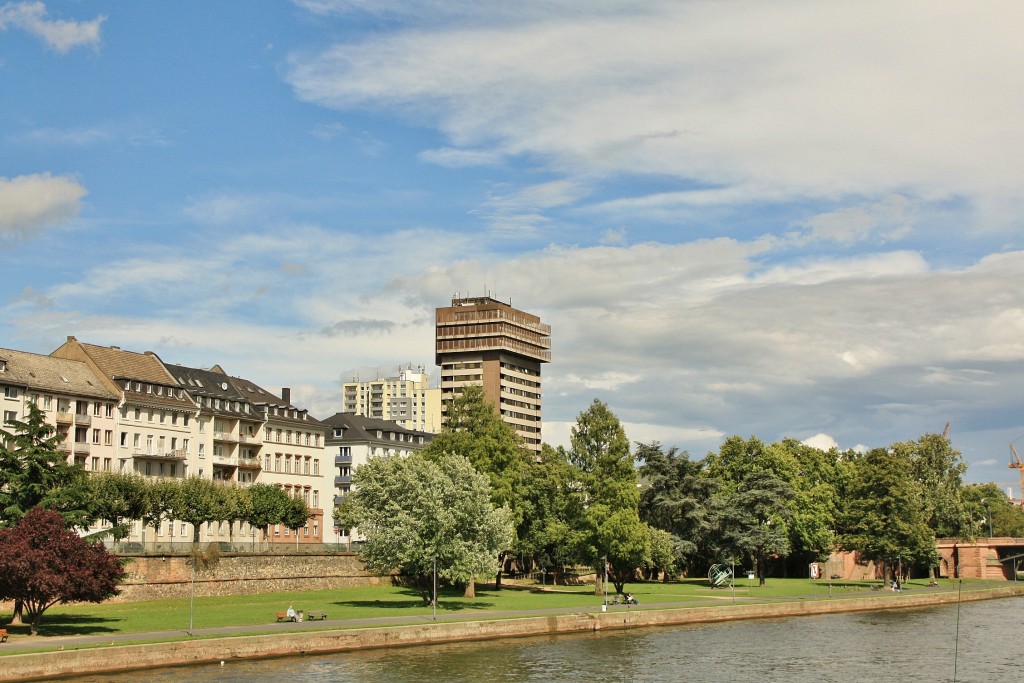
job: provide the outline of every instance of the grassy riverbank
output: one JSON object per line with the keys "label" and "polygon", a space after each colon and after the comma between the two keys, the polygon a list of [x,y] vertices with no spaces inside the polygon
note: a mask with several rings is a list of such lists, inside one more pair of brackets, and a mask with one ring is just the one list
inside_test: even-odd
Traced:
{"label": "grassy riverbank", "polygon": [[[318,626],[337,628],[336,620],[400,619],[412,616],[430,617],[433,610],[413,591],[396,587],[367,587],[324,591],[294,591],[243,596],[196,597],[192,626],[196,630],[267,625],[268,630],[274,627],[275,615],[291,605],[297,610],[326,611],[330,622],[308,622],[302,625],[315,630]],[[44,648],[48,639],[72,636],[117,636],[166,632],[172,638],[189,627],[189,601],[185,599],[157,601],[56,606],[46,613],[38,636],[31,639]],[[791,598],[842,597],[863,594],[881,595],[890,591],[878,591],[881,582],[814,582],[804,579],[770,579],[764,588],[754,582],[739,578],[734,589],[710,589],[706,581],[692,580],[669,583],[631,583],[626,587],[639,601],[639,610],[646,605],[697,604],[739,599],[749,603]],[[478,589],[476,598],[464,598],[461,593],[445,592],[439,596],[437,612],[444,617],[471,620],[486,613],[557,609],[594,610],[604,599],[594,595],[593,586],[557,587],[531,585],[501,590]],[[937,590],[922,580],[908,582],[907,592],[921,592],[948,589],[955,583],[944,579]],[[28,635],[28,626],[6,626],[14,639]],[[965,588],[993,585],[977,581],[964,583]]]}

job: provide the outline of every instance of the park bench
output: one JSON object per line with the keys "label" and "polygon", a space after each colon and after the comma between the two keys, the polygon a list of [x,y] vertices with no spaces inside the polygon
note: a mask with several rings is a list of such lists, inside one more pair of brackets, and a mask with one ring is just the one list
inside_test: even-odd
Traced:
{"label": "park bench", "polygon": [[8,640],[8,633],[7,629],[0,629],[0,643],[5,642]]}
{"label": "park bench", "polygon": [[296,617],[290,616],[285,612],[276,612],[276,619],[278,622],[289,621],[293,622],[296,621]]}
{"label": "park bench", "polygon": [[327,613],[323,611],[310,611],[305,614],[307,620],[326,620],[327,616]]}

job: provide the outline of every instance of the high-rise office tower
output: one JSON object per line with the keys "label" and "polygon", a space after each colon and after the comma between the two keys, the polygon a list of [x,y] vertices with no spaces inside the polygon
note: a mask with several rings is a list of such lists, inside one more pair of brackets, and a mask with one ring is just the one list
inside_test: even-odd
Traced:
{"label": "high-rise office tower", "polygon": [[541,448],[541,415],[542,411],[541,364],[551,362],[550,326],[541,322],[539,317],[514,308],[510,305],[489,297],[460,297],[456,294],[450,306],[436,309],[436,362],[441,368],[442,403],[451,402],[467,385],[482,385],[486,398],[496,406],[503,420],[515,430],[529,449],[539,452]]}

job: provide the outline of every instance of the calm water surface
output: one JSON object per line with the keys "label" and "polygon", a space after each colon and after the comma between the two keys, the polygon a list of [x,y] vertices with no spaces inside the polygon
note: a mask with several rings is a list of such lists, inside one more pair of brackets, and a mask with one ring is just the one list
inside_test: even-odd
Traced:
{"label": "calm water surface", "polygon": [[76,678],[77,683],[100,681],[122,683],[133,681],[208,683],[316,682],[361,683],[385,681],[400,683],[438,682],[495,683],[499,681],[555,682],[600,681],[658,682],[689,681],[757,682],[774,681],[1024,681],[1024,597],[962,604],[958,619],[957,606],[693,626],[440,645],[247,662],[228,662],[223,666],[206,666]]}

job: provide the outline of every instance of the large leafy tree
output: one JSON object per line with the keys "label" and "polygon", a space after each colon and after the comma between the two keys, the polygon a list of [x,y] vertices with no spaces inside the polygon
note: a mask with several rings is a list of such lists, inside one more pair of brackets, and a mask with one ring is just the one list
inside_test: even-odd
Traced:
{"label": "large leafy tree", "polygon": [[335,516],[343,526],[357,527],[365,537],[360,553],[369,569],[383,574],[396,570],[420,593],[426,605],[432,602],[432,574],[435,562],[439,578],[454,584],[467,584],[477,575],[495,570],[498,551],[509,546],[513,532],[513,523],[508,508],[493,506],[487,477],[477,472],[466,458],[456,455],[444,455],[433,459],[415,453],[407,458],[373,458],[355,471],[353,490]]}
{"label": "large leafy tree", "polygon": [[292,531],[295,534],[296,546],[299,541],[299,530],[306,525],[311,515],[310,510],[302,497],[290,497],[285,507],[281,522],[284,526]]}
{"label": "large leafy tree", "polygon": [[67,526],[87,528],[94,518],[89,509],[90,497],[88,493],[87,475],[82,467],[67,463],[65,456],[58,448],[63,439],[54,427],[46,423],[44,414],[33,402],[27,402],[28,413],[24,421],[13,420],[8,431],[0,429],[0,526],[12,526],[33,508],[39,506],[54,510],[61,514]]}
{"label": "large leafy tree", "polygon": [[946,435],[926,434],[915,441],[899,442],[890,446],[893,452],[910,463],[907,475],[915,479],[920,486],[925,520],[937,537],[967,537],[971,535],[971,520],[962,500],[963,478],[967,468],[959,451],[953,448]]}
{"label": "large leafy tree", "polygon": [[847,485],[842,510],[838,518],[839,533],[838,542],[841,548],[848,551],[858,551],[865,559],[881,563],[888,572],[903,563],[933,568],[938,562],[934,533],[928,524],[926,507],[919,483],[910,475],[911,463],[898,452],[882,448],[871,450],[854,461],[851,478]]}
{"label": "large leafy tree", "polygon": [[[619,420],[604,402],[595,399],[588,409],[580,413],[571,432],[571,447],[568,460],[576,469],[585,502],[588,540],[584,547],[586,558],[597,568],[606,561],[617,591],[621,592],[624,583],[633,577],[637,568],[645,563],[650,551],[650,536],[647,526],[640,520],[638,478],[625,432]],[[597,594],[604,591],[599,580],[595,587]]]}
{"label": "large leafy tree", "polygon": [[767,574],[767,561],[770,556],[788,554],[790,547],[787,525],[793,515],[788,503],[794,491],[789,484],[770,472],[754,470],[742,479],[736,489],[726,497],[722,507],[721,519],[723,543],[726,549],[732,549],[734,555],[746,554],[751,560],[760,585],[764,585]]}
{"label": "large leafy tree", "polygon": [[568,455],[562,446],[554,448],[544,443],[539,461],[526,468],[523,483],[523,520],[517,531],[519,552],[530,558],[530,564],[538,565],[546,572],[551,570],[557,573],[566,567],[581,562],[581,550],[586,540],[586,525],[585,512],[577,474],[568,461]]}
{"label": "large leafy tree", "polygon": [[496,507],[509,507],[517,530],[508,547],[499,550],[496,586],[501,587],[502,568],[508,553],[523,550],[521,540],[529,532],[526,528],[531,522],[525,513],[528,504],[524,498],[524,482],[528,477],[531,464],[528,454],[512,427],[503,421],[494,404],[486,400],[482,387],[474,385],[463,388],[463,392],[448,405],[444,428],[422,452],[425,457],[435,460],[445,455],[456,455],[466,458],[477,471],[487,476],[492,493],[492,501]]}
{"label": "large leafy tree", "polygon": [[106,551],[102,544],[87,541],[65,528],[64,519],[56,512],[35,507],[24,515],[14,528],[0,530],[0,599],[14,599],[23,602],[33,635],[37,633],[44,612],[54,604],[72,602],[100,602],[118,593],[117,587],[125,572],[118,559]]}
{"label": "large leafy tree", "polygon": [[[702,475],[702,462],[690,460],[689,454],[673,447],[666,452],[657,441],[648,444],[638,443],[635,456],[640,465],[641,488],[639,507],[641,519],[654,528],[662,530],[672,536],[672,567],[680,566],[695,555],[700,545],[707,537],[713,525],[710,503],[717,482]],[[660,557],[665,558],[666,539],[659,538]]]}

